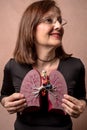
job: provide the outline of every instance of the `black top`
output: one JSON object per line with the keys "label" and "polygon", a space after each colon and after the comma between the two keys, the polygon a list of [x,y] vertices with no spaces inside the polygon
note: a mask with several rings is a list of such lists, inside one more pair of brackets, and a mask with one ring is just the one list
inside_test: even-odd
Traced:
{"label": "black top", "polygon": [[[75,57],[71,57],[64,60],[61,60],[57,69],[59,71],[63,74],[64,77],[67,84],[68,94],[77,98],[78,99],[84,99],[84,101],[86,97],[85,80],[85,71],[84,66],[80,59],[74,58]],[[24,123],[27,127],[26,126],[26,130],[28,130],[29,127],[30,126],[40,126],[47,127],[45,126],[54,127],[62,127],[66,129],[62,129],[64,130],[68,130],[69,129],[65,127],[69,126],[71,124],[71,120],[69,116],[70,115],[62,115],[58,113],[54,112],[44,113],[40,111],[28,112],[27,114],[27,110],[24,114],[17,113],[17,119],[15,125],[15,130],[25,129],[25,126],[23,129]],[[2,87],[1,91],[1,95],[0,100],[5,96],[8,96],[15,92],[20,92],[20,87],[23,80],[25,76],[32,68],[32,66],[27,64],[20,64],[16,62],[15,61],[14,59],[10,59],[6,65],[4,71],[4,75]],[[22,128],[20,127],[21,125],[22,127]],[[56,129],[59,130],[61,129]],[[20,128],[18,128],[19,126]],[[46,130],[46,128],[44,129]],[[70,128],[69,130],[71,130]],[[39,130],[39,127],[38,129]],[[42,128],[40,129],[41,130]]]}

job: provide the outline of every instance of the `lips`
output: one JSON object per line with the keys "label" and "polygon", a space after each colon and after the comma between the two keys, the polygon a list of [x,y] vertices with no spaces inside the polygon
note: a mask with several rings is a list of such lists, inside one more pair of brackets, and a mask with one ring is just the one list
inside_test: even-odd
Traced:
{"label": "lips", "polygon": [[62,38],[64,31],[63,29],[56,31],[50,30],[52,31],[48,34],[56,38],[60,38],[58,39]]}
{"label": "lips", "polygon": [[54,32],[49,34],[51,35],[49,36],[53,36],[54,38],[61,39],[62,37],[62,33],[60,33],[56,32],[58,33]]}

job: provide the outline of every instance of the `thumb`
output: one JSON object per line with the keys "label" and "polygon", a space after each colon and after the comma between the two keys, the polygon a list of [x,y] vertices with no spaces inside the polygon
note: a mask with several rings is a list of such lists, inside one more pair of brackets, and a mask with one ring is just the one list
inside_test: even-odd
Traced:
{"label": "thumb", "polygon": [[8,97],[9,102],[10,101],[13,101],[18,100],[24,98],[24,95],[20,93],[15,93],[11,95]]}

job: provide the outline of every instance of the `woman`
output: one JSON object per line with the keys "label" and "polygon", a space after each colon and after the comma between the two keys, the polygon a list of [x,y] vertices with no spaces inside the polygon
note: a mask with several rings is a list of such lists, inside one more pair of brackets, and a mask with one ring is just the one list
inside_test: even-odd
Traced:
{"label": "woman", "polygon": [[[4,72],[4,78],[1,93],[1,103],[6,109],[10,114],[17,113],[17,118],[15,122],[15,130],[25,130],[23,129],[29,130],[27,129],[34,130],[72,130],[72,124],[71,117],[78,118],[84,110],[86,106],[86,101],[85,96],[86,98],[85,83],[85,71],[84,66],[80,59],[75,58],[65,52],[62,45],[62,38],[64,33],[64,29],[63,27],[66,23],[62,18],[60,9],[53,0],[42,0],[33,3],[26,9],[22,17],[20,25],[18,37],[16,45],[14,52],[14,58],[9,60],[5,67]],[[66,114],[61,113],[54,111],[52,112],[44,111],[45,102],[42,109],[43,110],[36,110],[28,111],[27,109],[27,105],[25,97],[21,92],[20,94],[21,85],[24,78],[29,71],[33,69],[33,68],[37,69],[40,74],[41,74],[44,69],[48,76],[53,71],[51,70],[56,70],[58,71],[63,75],[67,85],[68,94],[65,94],[62,100],[62,106]]]}

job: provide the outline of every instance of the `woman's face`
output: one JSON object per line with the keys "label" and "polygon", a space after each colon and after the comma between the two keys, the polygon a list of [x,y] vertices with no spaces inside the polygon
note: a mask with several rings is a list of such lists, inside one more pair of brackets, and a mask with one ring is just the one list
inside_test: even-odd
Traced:
{"label": "woman's face", "polygon": [[62,37],[64,32],[62,24],[62,19],[60,15],[59,15],[57,10],[56,8],[52,8],[51,10],[44,15],[37,26],[36,31],[36,43],[38,47],[38,45],[45,46],[57,47],[61,45]]}

